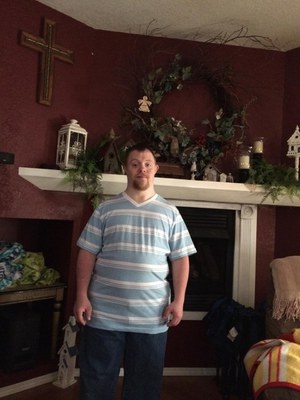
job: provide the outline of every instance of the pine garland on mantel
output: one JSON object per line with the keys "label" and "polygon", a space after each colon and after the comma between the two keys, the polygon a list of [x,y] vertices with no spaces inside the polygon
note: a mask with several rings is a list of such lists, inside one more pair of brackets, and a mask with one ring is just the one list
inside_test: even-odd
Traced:
{"label": "pine garland on mantel", "polygon": [[274,165],[270,163],[263,159],[262,161],[258,163],[255,167],[250,169],[249,176],[247,183],[257,185],[261,185],[263,188],[265,193],[263,198],[262,203],[269,197],[272,199],[273,203],[279,201],[280,196],[288,195],[292,203],[294,197],[300,199],[300,182],[296,180],[295,173],[295,169],[291,167],[283,165]]}

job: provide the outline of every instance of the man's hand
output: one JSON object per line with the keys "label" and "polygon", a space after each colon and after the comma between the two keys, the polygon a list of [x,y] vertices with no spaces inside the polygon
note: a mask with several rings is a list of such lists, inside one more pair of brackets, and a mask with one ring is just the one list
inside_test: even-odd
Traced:
{"label": "man's hand", "polygon": [[85,325],[87,321],[89,321],[91,318],[92,311],[92,307],[90,302],[87,297],[86,299],[77,299],[74,306],[73,310],[75,318],[77,322],[83,325]]}
{"label": "man's hand", "polygon": [[167,324],[170,327],[174,327],[178,325],[181,321],[183,316],[183,305],[178,303],[174,301],[167,306],[163,314],[163,318],[168,321]]}

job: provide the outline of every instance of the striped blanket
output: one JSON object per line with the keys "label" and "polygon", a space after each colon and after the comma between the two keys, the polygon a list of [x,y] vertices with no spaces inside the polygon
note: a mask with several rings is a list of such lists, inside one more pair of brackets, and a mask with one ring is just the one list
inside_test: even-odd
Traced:
{"label": "striped blanket", "polygon": [[291,336],[292,341],[280,339],[270,339],[261,341],[252,346],[244,358],[244,363],[249,379],[252,384],[254,399],[257,399],[260,394],[266,389],[272,387],[288,387],[300,391],[300,329],[296,329]]}

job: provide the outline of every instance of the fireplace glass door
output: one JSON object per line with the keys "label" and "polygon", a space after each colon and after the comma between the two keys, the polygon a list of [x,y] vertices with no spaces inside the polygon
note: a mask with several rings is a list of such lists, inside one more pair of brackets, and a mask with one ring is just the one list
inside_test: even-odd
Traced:
{"label": "fireplace glass door", "polygon": [[[186,311],[207,311],[210,305],[219,297],[225,295],[232,296],[233,276],[233,266],[235,234],[235,210],[209,209],[190,207],[178,207],[179,210],[187,226],[198,253],[190,256],[190,271],[184,309]],[[169,280],[172,287],[172,274],[170,273]]]}

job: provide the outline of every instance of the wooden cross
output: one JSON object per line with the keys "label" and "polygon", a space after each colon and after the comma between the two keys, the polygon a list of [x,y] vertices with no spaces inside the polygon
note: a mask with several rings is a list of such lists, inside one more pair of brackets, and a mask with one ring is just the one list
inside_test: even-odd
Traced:
{"label": "wooden cross", "polygon": [[43,29],[43,37],[37,37],[31,34],[22,31],[20,40],[21,44],[42,53],[39,75],[38,102],[45,105],[51,105],[53,81],[54,61],[55,58],[65,62],[73,64],[73,51],[67,49],[55,43],[56,23],[46,18],[45,17]]}

